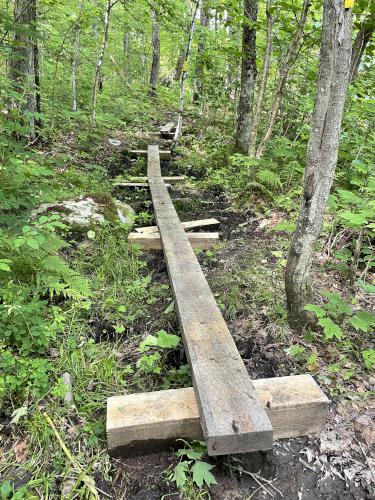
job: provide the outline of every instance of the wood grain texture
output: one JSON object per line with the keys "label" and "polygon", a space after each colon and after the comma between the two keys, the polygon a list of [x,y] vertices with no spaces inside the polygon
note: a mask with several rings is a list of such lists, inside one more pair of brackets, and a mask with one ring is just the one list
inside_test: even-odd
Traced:
{"label": "wood grain texture", "polygon": [[[183,222],[181,223],[185,231],[193,229],[201,228],[205,227],[216,228],[221,224],[218,220],[214,218],[208,219],[202,219],[200,220]],[[158,226],[148,226],[144,227],[135,228],[136,232],[144,234],[147,233],[158,233],[159,231]]]}
{"label": "wood grain texture", "polygon": [[272,446],[272,427],[267,415],[257,397],[249,376],[194,253],[164,184],[161,176],[158,146],[148,146],[148,179],[156,218],[160,234],[169,276],[173,291],[183,339],[192,374],[195,391],[200,413],[202,428],[210,455],[218,455],[268,449]]}
{"label": "wood grain texture", "polygon": [[172,122],[168,122],[168,123],[161,127],[160,130],[160,135],[163,137],[168,137],[172,135],[174,133],[172,132],[175,127],[175,124]]}
{"label": "wood grain texture", "polygon": [[[178,389],[112,397],[108,399],[107,412],[107,431],[108,449],[111,454],[128,456],[165,449],[172,445],[176,445],[177,439],[194,440],[203,438],[198,406],[193,388]],[[330,402],[310,374],[254,380],[253,384],[258,398],[265,409],[273,427],[274,439],[287,438],[316,433],[323,429]]]}
{"label": "wood grain texture", "polygon": [[[130,188],[149,189],[149,184],[144,182],[116,182],[112,185],[116,187]],[[171,184],[166,183],[165,185],[168,190],[172,188]]]}
{"label": "wood grain texture", "polygon": [[[164,182],[173,185],[177,184],[186,180],[186,177],[184,176],[164,176],[162,177],[164,181]],[[147,179],[147,177],[134,177],[130,179],[133,181],[142,182],[148,182]]]}
{"label": "wood grain texture", "polygon": [[[140,156],[147,157],[147,150],[131,150],[130,149],[129,154],[131,157],[135,157]],[[165,150],[163,151],[159,151],[161,161],[162,160],[171,160],[171,151],[169,150]]]}
{"label": "wood grain texture", "polygon": [[[142,250],[162,250],[162,245],[160,236],[159,232],[153,233],[141,233],[133,232],[129,234],[128,238],[128,242],[140,245]],[[220,240],[219,232],[210,233],[204,232],[200,233],[187,233],[189,244],[194,248],[199,248],[203,250],[209,249],[214,247]]]}

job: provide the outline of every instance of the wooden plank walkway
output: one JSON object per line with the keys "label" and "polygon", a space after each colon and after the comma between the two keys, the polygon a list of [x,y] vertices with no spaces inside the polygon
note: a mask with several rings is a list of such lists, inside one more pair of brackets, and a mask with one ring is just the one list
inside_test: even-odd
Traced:
{"label": "wooden plank walkway", "polygon": [[226,324],[222,316],[176,212],[161,175],[159,152],[158,146],[148,146],[148,180],[170,280],[175,298],[175,302],[187,356],[190,364],[195,392],[200,414],[202,428],[209,454],[216,455],[247,452],[272,448],[272,425],[258,397]]}
{"label": "wooden plank walkway", "polygon": [[[200,220],[183,222],[181,223],[185,231],[188,230],[206,227],[216,228],[221,224],[218,220],[214,218],[204,219]],[[134,228],[136,232],[145,234],[148,233],[158,233],[159,231],[158,226],[147,226],[143,227]],[[165,177],[162,178],[165,180]]]}
{"label": "wooden plank walkway", "polygon": [[[128,239],[129,243],[138,244],[142,250],[162,250],[162,245],[160,236],[159,232],[153,233],[141,233],[133,232],[129,234]],[[204,250],[213,248],[220,240],[219,233],[215,232],[211,233],[204,232],[198,233],[192,233],[187,234],[190,245],[194,248],[198,248]]]}
{"label": "wooden plank walkway", "polygon": [[[108,449],[111,455],[132,456],[166,449],[177,444],[179,439],[192,440],[202,440],[203,436],[198,407],[193,387],[181,389],[175,389],[110,397],[107,406],[107,435]],[[253,380],[257,396],[265,409],[273,427],[274,439],[288,438],[320,432],[324,425],[330,402],[310,374]]]}

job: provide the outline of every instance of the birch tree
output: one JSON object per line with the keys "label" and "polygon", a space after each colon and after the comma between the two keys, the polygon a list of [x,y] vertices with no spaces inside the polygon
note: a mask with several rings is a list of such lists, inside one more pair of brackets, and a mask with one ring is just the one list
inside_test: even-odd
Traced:
{"label": "birch tree", "polygon": [[289,323],[295,327],[301,327],[311,319],[308,312],[304,309],[306,304],[312,301],[312,293],[310,271],[315,244],[320,234],[331,185],[334,177],[338,154],[340,128],[350,75],[352,27],[352,9],[345,9],[343,0],[324,0],[322,37],[321,41],[319,71],[312,123],[307,150],[307,163],[304,175],[302,197],[300,203],[300,211],[296,230],[294,234],[288,256],[285,275],[285,281]]}
{"label": "birch tree", "polygon": [[236,135],[236,147],[242,152],[247,153],[252,125],[253,101],[254,91],[257,73],[256,58],[256,33],[254,25],[257,21],[258,5],[258,0],[244,0],[244,16],[242,38],[242,57],[241,80],[241,89],[238,110],[238,115]]}

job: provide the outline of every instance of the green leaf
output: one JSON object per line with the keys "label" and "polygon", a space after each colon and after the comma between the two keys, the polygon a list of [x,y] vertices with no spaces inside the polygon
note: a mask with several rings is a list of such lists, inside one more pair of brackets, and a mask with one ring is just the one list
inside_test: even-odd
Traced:
{"label": "green leaf", "polygon": [[365,363],[366,368],[370,370],[371,369],[375,366],[375,350],[373,349],[367,349],[369,350],[365,350],[361,353]]}
{"label": "green leaf", "polygon": [[179,488],[183,486],[186,483],[187,479],[186,472],[188,472],[189,468],[189,463],[191,462],[186,461],[182,461],[178,463],[174,469],[174,471],[173,475],[171,479],[176,482],[177,487]]}
{"label": "green leaf", "polygon": [[359,213],[354,213],[349,211],[345,211],[340,213],[339,212],[339,216],[352,226],[359,227],[367,223],[367,218],[365,214]]}
{"label": "green leaf", "polygon": [[291,356],[297,358],[306,351],[305,347],[303,347],[298,345],[294,345],[284,350]]}
{"label": "green leaf", "polygon": [[142,352],[149,351],[151,347],[159,345],[158,344],[158,340],[155,336],[151,335],[148,335],[140,344],[139,350]]}
{"label": "green leaf", "polygon": [[10,272],[11,270],[11,269],[8,264],[5,263],[0,261],[0,270],[7,272]]}
{"label": "green leaf", "polygon": [[92,240],[94,240],[96,235],[95,231],[91,230],[90,229],[87,233],[87,237]]}
{"label": "green leaf", "polygon": [[349,322],[356,330],[360,330],[366,333],[367,333],[370,327],[375,324],[375,315],[367,311],[358,311],[349,321]]}
{"label": "green leaf", "polygon": [[0,487],[0,498],[1,500],[5,500],[9,498],[13,491],[12,485],[11,484],[9,480],[7,480],[3,482]]}
{"label": "green leaf", "polygon": [[314,312],[318,318],[322,318],[322,317],[326,316],[326,311],[321,307],[317,305],[313,304],[307,304],[304,309],[308,311]]}
{"label": "green leaf", "polygon": [[180,341],[180,337],[172,334],[169,334],[163,330],[161,330],[157,332],[158,337],[157,340],[157,345],[162,348],[172,349],[177,347],[179,345]]}
{"label": "green leaf", "polygon": [[356,194],[351,191],[343,190],[339,189],[338,192],[343,200],[349,203],[357,204],[361,204],[362,203],[362,199],[356,195]]}
{"label": "green leaf", "polygon": [[212,484],[217,484],[216,479],[210,471],[215,466],[202,461],[196,461],[192,468],[193,476],[193,480],[200,489],[203,485],[205,482],[209,488]]}
{"label": "green leaf", "polygon": [[184,448],[185,449],[180,449],[174,454],[179,457],[186,455],[189,459],[194,460],[198,460],[202,458],[204,454],[204,452],[202,451],[195,450],[191,448],[186,449]]}
{"label": "green leaf", "polygon": [[34,249],[38,249],[39,247],[39,243],[33,238],[28,238],[26,239],[26,243],[30,248]]}
{"label": "green leaf", "polygon": [[342,337],[343,333],[340,327],[329,318],[321,318],[318,322],[319,325],[323,327],[326,339],[328,340],[334,338],[340,339]]}

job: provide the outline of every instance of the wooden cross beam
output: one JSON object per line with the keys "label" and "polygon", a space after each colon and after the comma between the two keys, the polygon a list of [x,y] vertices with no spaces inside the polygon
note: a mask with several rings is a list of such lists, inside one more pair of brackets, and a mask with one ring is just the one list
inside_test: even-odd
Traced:
{"label": "wooden cross beam", "polygon": [[[147,157],[147,150],[130,150],[129,153],[129,155],[133,157],[140,156]],[[171,151],[169,150],[165,150],[167,151],[159,151],[161,161],[162,160],[170,160],[171,158]]]}
{"label": "wooden cross beam", "polygon": [[[162,250],[162,244],[159,232],[153,233],[141,233],[133,232],[129,234],[128,239],[129,243],[138,244],[142,250]],[[214,247],[220,240],[219,233],[216,232],[210,233],[205,232],[197,233],[192,232],[187,234],[188,239],[190,244],[193,248],[199,248],[203,250],[209,249]]]}
{"label": "wooden cross beam", "polygon": [[[208,219],[204,219],[200,220],[183,222],[181,223],[185,231],[205,227],[215,228],[219,227],[220,223],[217,219],[213,218]],[[149,233],[158,233],[159,231],[158,226],[147,226],[145,227],[141,227],[135,228],[135,231],[142,234]]]}
{"label": "wooden cross beam", "polygon": [[[191,440],[200,440],[204,439],[200,421],[200,416],[194,390],[191,386],[190,388],[176,389],[110,397],[107,403],[107,440],[109,454],[116,456],[132,456],[164,450],[170,447],[181,447],[178,439]],[[329,405],[329,400],[309,374],[253,380],[257,397],[262,404],[272,424],[274,439],[288,438],[320,432],[324,426]]]}

